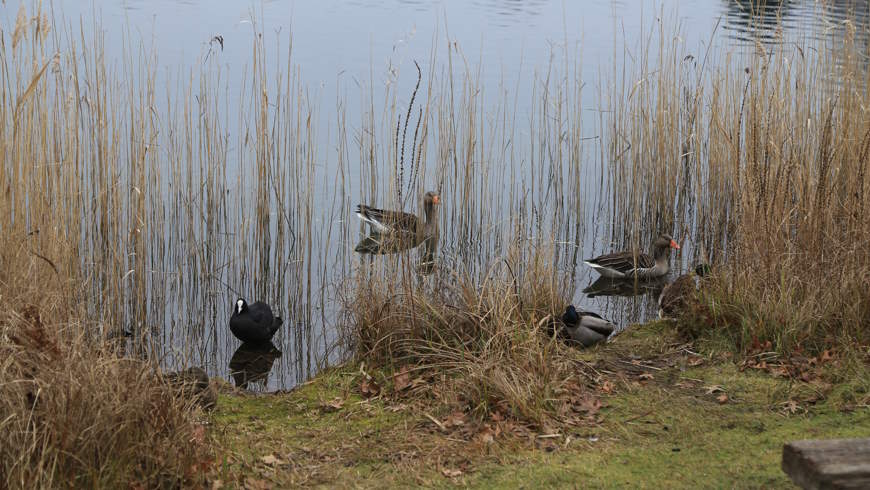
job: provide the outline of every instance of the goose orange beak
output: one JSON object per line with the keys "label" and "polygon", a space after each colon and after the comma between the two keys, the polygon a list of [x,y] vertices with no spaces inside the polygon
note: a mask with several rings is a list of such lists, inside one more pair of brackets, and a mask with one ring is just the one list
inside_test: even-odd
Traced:
{"label": "goose orange beak", "polygon": [[679,250],[680,248],[680,247],[678,243],[672,239],[670,242],[670,247]]}

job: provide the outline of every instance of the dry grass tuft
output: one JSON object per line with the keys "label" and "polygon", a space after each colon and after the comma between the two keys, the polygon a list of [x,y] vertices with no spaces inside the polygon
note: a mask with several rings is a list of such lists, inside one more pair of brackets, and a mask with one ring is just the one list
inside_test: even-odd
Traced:
{"label": "dry grass tuft", "polygon": [[562,296],[567,289],[544,253],[530,255],[532,262],[521,268],[509,258],[491,264],[478,279],[465,270],[443,271],[419,284],[393,283],[383,280],[362,280],[353,301],[351,329],[360,358],[380,366],[415,365],[417,372],[427,372],[444,381],[442,389],[432,391],[449,404],[457,403],[482,418],[496,412],[529,422],[540,427],[564,423],[566,399],[581,390],[579,375],[564,349],[571,349],[549,335],[547,330],[566,303]]}
{"label": "dry grass tuft", "polygon": [[[152,363],[117,356],[84,328],[80,320],[79,289],[71,287],[72,277],[55,272],[67,270],[67,265],[57,259],[40,259],[14,238],[19,230],[9,230],[0,241],[0,296],[5,307],[0,312],[0,465],[0,486],[7,488],[45,488],[68,487],[82,488],[143,487],[172,488],[200,481],[202,472],[209,464],[209,449],[205,446],[204,427],[197,425],[193,399],[183,397],[158,375]],[[56,245],[45,254],[76,260]]]}

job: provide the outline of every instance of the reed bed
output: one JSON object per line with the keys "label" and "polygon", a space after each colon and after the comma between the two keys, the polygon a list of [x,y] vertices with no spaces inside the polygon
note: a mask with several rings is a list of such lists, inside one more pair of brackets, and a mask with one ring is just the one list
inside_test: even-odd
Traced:
{"label": "reed bed", "polygon": [[461,266],[437,272],[425,281],[406,284],[399,282],[367,282],[359,286],[352,303],[352,333],[357,355],[369,365],[388,367],[398,370],[403,366],[434,380],[431,393],[437,393],[440,402],[470,411],[483,418],[496,411],[542,427],[560,425],[555,416],[566,402],[568,392],[581,385],[580,373],[563,350],[561,341],[553,337],[554,313],[564,307],[565,276],[556,272],[545,254],[536,254],[536,261],[519,266],[520,247],[516,246],[502,259],[489,265],[480,279],[471,268]]}
{"label": "reed bed", "polygon": [[[7,488],[107,488],[127,485],[154,488],[171,488],[202,483],[203,470],[210,467],[213,458],[193,402],[165,383],[154,363],[122,356],[123,345],[112,339],[103,340],[87,336],[82,320],[88,310],[79,300],[83,295],[81,279],[62,272],[76,269],[76,260],[69,243],[44,243],[37,253],[35,236],[6,233],[0,240],[0,295],[5,306],[0,314],[0,418],[0,486]],[[47,254],[61,258],[48,260]]]}
{"label": "reed bed", "polygon": [[722,54],[714,49],[698,53],[678,42],[664,26],[640,50],[639,65],[628,67],[630,74],[612,87],[608,101],[611,140],[607,165],[615,191],[614,209],[626,224],[620,233],[632,237],[649,225],[691,238],[694,260],[715,263],[715,278],[704,293],[705,307],[680,323],[686,333],[696,337],[725,339],[736,350],[749,350],[768,341],[781,353],[816,352],[835,346],[848,350],[870,344],[870,299],[867,295],[870,223],[866,216],[868,183],[867,164],[870,148],[870,119],[868,115],[868,73],[862,48],[867,28],[847,21],[833,30],[807,33],[797,39],[780,36],[751,48]]}
{"label": "reed bed", "polygon": [[[584,118],[583,58],[568,49],[531,78],[531,94],[507,86],[485,87],[457,43],[434,44],[428,70],[412,71],[413,91],[370,83],[363,90],[360,121],[349,120],[346,100],[338,95],[335,114],[324,114],[282,38],[273,52],[253,21],[250,64],[231,74],[213,43],[190,72],[158,73],[158,55],[127,39],[123,61],[107,60],[103,30],[68,24],[22,4],[14,30],[3,31],[0,51],[0,242],[3,246],[0,297],[8,305],[1,348],[9,351],[4,388],[11,390],[0,420],[17,425],[4,448],[4,480],[14,487],[44,469],[45,486],[66,486],[68,476],[85,474],[94,485],[123,480],[173,485],[202,454],[176,440],[191,435],[191,411],[169,398],[147,372],[156,366],[202,364],[222,373],[232,344],[225,325],[236,296],[267,300],[287,319],[275,342],[292,353],[278,360],[282,387],[307,379],[320,367],[352,355],[372,363],[449,373],[450,392],[466,407],[486,413],[496,407],[542,426],[555,419],[567,389],[580,389],[568,354],[546,331],[575,293],[578,268],[585,253],[627,247],[642,249],[661,231],[679,237],[692,261],[712,262],[715,272],[698,308],[679,325],[689,337],[724,340],[731,349],[746,350],[770,340],[781,353],[868,345],[870,220],[866,220],[870,124],[863,28],[847,23],[830,32],[758,43],[752,51],[722,50],[711,41],[700,53],[678,41],[678,30],[660,22],[635,51],[617,53],[612,73],[602,74],[597,121]],[[27,390],[43,382],[41,407],[76,408],[109,417],[132,389],[140,406],[170,407],[160,429],[167,438],[130,443],[147,453],[144,467],[131,466],[125,452],[114,462],[73,452],[55,422],[27,426]],[[416,252],[374,257],[353,256],[353,243],[367,230],[350,223],[356,202],[410,211],[426,189],[441,192],[440,241],[431,275],[421,274]],[[128,361],[93,351],[111,332],[132,332]],[[90,449],[139,440],[145,432],[121,432],[118,440],[88,428],[97,421],[83,417],[80,434],[97,434]],[[94,401],[74,401],[63,392],[76,376]],[[46,344],[67,370],[44,369]],[[149,458],[178,445],[175,461]],[[152,415],[132,411],[118,425]],[[31,335],[39,345],[23,347],[15,340]],[[519,98],[530,100],[527,112],[517,112]]]}

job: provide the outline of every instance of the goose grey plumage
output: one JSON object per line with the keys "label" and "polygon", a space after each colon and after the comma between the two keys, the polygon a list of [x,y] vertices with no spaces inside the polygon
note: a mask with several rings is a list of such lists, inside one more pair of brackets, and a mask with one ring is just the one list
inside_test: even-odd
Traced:
{"label": "goose grey plumage", "polygon": [[604,319],[599,315],[595,313],[586,311],[577,311],[573,305],[568,305],[562,319],[564,326],[564,331],[570,341],[580,344],[584,347],[589,347],[593,345],[604,341],[612,334],[616,327],[614,324]]}
{"label": "goose grey plumage", "polygon": [[694,273],[681,275],[663,289],[658,299],[659,313],[659,318],[673,318],[685,311],[692,296],[699,286],[699,280],[710,274],[710,267],[706,264],[700,264],[694,268]]}
{"label": "goose grey plumage", "polygon": [[661,277],[669,272],[669,252],[671,248],[676,249],[681,248],[670,235],[662,234],[654,241],[652,256],[643,253],[637,254],[630,252],[621,252],[602,255],[583,262],[605,277],[612,278],[631,278],[636,277],[642,279]]}
{"label": "goose grey plumage", "polygon": [[267,304],[260,301],[248,305],[244,299],[238,298],[230,322],[230,329],[234,336],[243,342],[269,342],[283,322],[280,316],[274,316],[271,307]]}
{"label": "goose grey plumage", "polygon": [[438,206],[440,202],[440,197],[438,193],[430,191],[424,194],[421,205],[423,212],[423,219],[413,214],[399,211],[392,211],[379,209],[363,204],[357,205],[356,214],[362,220],[371,225],[371,234],[358,243],[354,252],[365,254],[387,254],[415,248],[422,243],[426,243],[427,253],[430,257],[433,253],[439,237],[438,222]]}

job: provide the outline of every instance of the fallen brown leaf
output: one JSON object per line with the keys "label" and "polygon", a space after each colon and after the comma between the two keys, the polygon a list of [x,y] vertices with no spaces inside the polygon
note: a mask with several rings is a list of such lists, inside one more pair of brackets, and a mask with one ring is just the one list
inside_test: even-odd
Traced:
{"label": "fallen brown leaf", "polygon": [[370,379],[364,379],[361,383],[360,388],[361,394],[365,397],[370,397],[377,396],[381,391],[380,387],[374,380]]}
{"label": "fallen brown leaf", "polygon": [[271,454],[260,457],[260,459],[264,464],[272,466],[285,464],[283,461]]}
{"label": "fallen brown leaf", "polygon": [[453,469],[443,468],[442,467],[441,472],[445,477],[451,478],[455,478],[458,477],[462,475],[462,471],[457,469]]}
{"label": "fallen brown leaf", "polygon": [[244,488],[247,490],[269,490],[272,488],[272,484],[266,480],[249,477],[244,480]]}
{"label": "fallen brown leaf", "polygon": [[329,401],[321,403],[320,406],[321,411],[326,412],[334,412],[342,409],[344,401],[339,398],[335,398]]}
{"label": "fallen brown leaf", "polygon": [[204,442],[206,429],[203,425],[196,425],[193,430],[193,433],[191,437],[190,442],[200,443]]}
{"label": "fallen brown leaf", "polygon": [[723,387],[719,385],[710,385],[712,386],[705,387],[706,391],[706,394],[711,395],[709,394],[722,393],[725,391]]}
{"label": "fallen brown leaf", "polygon": [[466,417],[464,413],[460,411],[456,411],[449,415],[444,422],[445,427],[455,427],[465,425]]}
{"label": "fallen brown leaf", "polygon": [[405,390],[411,386],[409,371],[408,366],[403,366],[398,374],[393,377],[394,385],[394,391],[397,392]]}
{"label": "fallen brown leaf", "polygon": [[786,412],[792,414],[796,413],[799,409],[800,408],[796,400],[789,400],[783,404],[783,412]]}
{"label": "fallen brown leaf", "polygon": [[727,402],[729,398],[728,399],[728,395],[723,393],[724,394],[719,395],[716,399],[718,403],[723,404]]}
{"label": "fallen brown leaf", "polygon": [[592,396],[586,396],[581,399],[578,404],[575,405],[575,410],[579,411],[584,412],[589,415],[594,415],[600,411],[602,404],[599,398]]}
{"label": "fallen brown leaf", "polygon": [[651,373],[643,373],[638,376],[638,378],[641,380],[650,380],[654,379],[654,375]]}
{"label": "fallen brown leaf", "polygon": [[484,427],[475,437],[480,443],[485,444],[489,444],[494,442],[495,431],[489,427]]}

